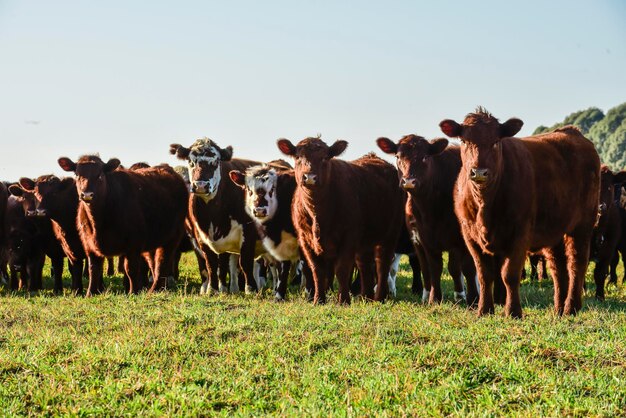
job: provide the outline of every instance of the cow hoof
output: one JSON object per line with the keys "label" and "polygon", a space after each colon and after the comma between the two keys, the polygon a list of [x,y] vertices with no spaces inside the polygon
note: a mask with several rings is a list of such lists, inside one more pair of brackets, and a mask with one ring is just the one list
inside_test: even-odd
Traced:
{"label": "cow hoof", "polygon": [[430,297],[430,291],[424,289],[422,293],[422,303],[427,303],[429,301]]}
{"label": "cow hoof", "polygon": [[202,295],[207,293],[208,287],[208,280],[202,283],[200,290],[200,294]]}
{"label": "cow hoof", "polygon": [[455,302],[465,302],[466,300],[466,293],[465,291],[461,292],[456,292],[455,290],[454,294],[454,298]]}
{"label": "cow hoof", "polygon": [[219,293],[228,293],[228,287],[222,284],[220,284],[219,287]]}
{"label": "cow hoof", "polygon": [[251,286],[250,285],[246,285],[245,288],[245,294],[248,295],[254,294],[256,293],[255,289]]}
{"label": "cow hoof", "polygon": [[274,298],[275,302],[284,302],[285,300],[285,298],[278,292],[276,292]]}

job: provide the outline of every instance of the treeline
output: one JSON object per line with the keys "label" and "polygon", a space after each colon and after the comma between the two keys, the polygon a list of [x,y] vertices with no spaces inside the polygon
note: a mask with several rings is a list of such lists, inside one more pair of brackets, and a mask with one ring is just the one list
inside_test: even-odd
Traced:
{"label": "treeline", "polygon": [[573,113],[566,117],[563,122],[554,125],[550,127],[540,126],[535,130],[533,134],[541,133],[552,130],[565,125],[576,125],[583,133],[583,134],[593,142],[600,156],[602,162],[614,170],[626,169],[626,103],[623,103],[611,109],[605,114],[599,109],[595,107]]}

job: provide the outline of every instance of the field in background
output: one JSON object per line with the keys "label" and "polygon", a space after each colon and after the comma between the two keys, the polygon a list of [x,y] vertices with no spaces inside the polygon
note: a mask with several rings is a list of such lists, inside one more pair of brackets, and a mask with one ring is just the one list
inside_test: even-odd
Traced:
{"label": "field in background", "polygon": [[[614,416],[626,414],[626,290],[609,287],[605,304],[594,302],[591,274],[583,312],[575,318],[557,318],[552,312],[552,282],[523,283],[524,320],[503,319],[501,307],[494,316],[477,319],[475,313],[451,302],[452,286],[449,277],[444,280],[445,304],[425,307],[410,294],[410,281],[406,263],[402,265],[396,300],[384,304],[357,302],[346,308],[334,304],[312,306],[292,287],[288,303],[273,303],[270,292],[254,297],[240,295],[198,296],[200,284],[194,258],[185,256],[179,289],[155,295],[128,296],[121,294],[121,277],[110,278],[111,292],[95,298],[55,297],[48,291],[32,296],[0,290],[0,410],[3,415],[217,415],[317,415],[322,416],[409,415]],[[48,277],[44,285],[52,288]]]}

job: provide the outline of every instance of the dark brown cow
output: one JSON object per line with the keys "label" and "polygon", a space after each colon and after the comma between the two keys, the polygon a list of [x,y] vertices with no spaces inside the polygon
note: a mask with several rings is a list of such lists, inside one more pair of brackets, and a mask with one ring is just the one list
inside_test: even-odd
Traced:
{"label": "dark brown cow", "polygon": [[[149,263],[154,280],[150,291],[165,287],[166,277],[172,274],[174,254],[184,233],[184,225],[188,192],[184,182],[171,167],[164,165],[133,171],[121,169],[116,170],[120,163],[119,159],[111,159],[105,163],[98,156],[88,155],[80,158],[76,163],[64,156],[57,161],[65,171],[76,173],[77,194],[80,200],[77,218],[78,230],[89,262],[90,278],[87,296],[103,291],[102,274],[103,257],[125,255],[125,269],[130,281],[129,292],[138,293],[143,283],[138,280],[141,256]],[[154,257],[149,253],[154,251]]]}
{"label": "dark brown cow", "polygon": [[448,146],[448,139],[441,138],[430,141],[416,135],[406,135],[397,144],[387,138],[379,138],[376,143],[383,152],[397,156],[398,175],[401,187],[407,191],[409,198],[406,205],[406,216],[415,222],[414,239],[422,248],[425,259],[420,264],[424,272],[430,279],[431,289],[425,289],[429,294],[429,303],[442,301],[441,278],[443,263],[442,255],[445,250],[450,253],[449,260],[457,259],[461,263],[449,263],[449,271],[454,281],[455,299],[465,300],[466,296],[461,275],[461,268],[467,280],[467,303],[474,306],[478,301],[478,292],[476,280],[476,270],[471,256],[466,248],[454,210],[453,196],[455,183],[461,167],[460,149],[456,146]]}
{"label": "dark brown cow", "polygon": [[614,255],[621,237],[621,217],[619,211],[618,205],[615,201],[615,184],[620,184],[626,181],[626,171],[622,171],[618,173],[614,173],[606,166],[602,166],[601,173],[599,218],[593,236],[591,243],[591,259],[595,260],[594,279],[596,286],[596,299],[603,301],[605,298],[604,286],[610,262]]}
{"label": "dark brown cow", "polygon": [[2,182],[0,182],[0,279],[3,281],[8,282],[7,261],[6,235],[5,232],[5,224],[4,220],[8,202],[8,193],[7,186]]}
{"label": "dark brown cow", "polygon": [[[264,165],[250,167],[244,172],[234,170],[229,173],[231,179],[234,183],[243,188],[246,199],[245,208],[247,213],[254,221],[260,238],[266,250],[272,257],[280,262],[279,277],[274,286],[276,300],[284,300],[286,296],[287,285],[291,264],[299,261],[301,255],[292,218],[291,210],[296,184],[294,171],[289,164],[281,160],[277,160]],[[310,282],[307,288],[312,298],[312,287]],[[306,279],[311,278],[311,273],[304,272]]]}
{"label": "dark brown cow", "polygon": [[[618,208],[620,219],[621,228],[620,229],[620,240],[619,240],[611,262],[609,271],[610,275],[609,283],[617,285],[618,281],[617,272],[617,267],[619,263],[621,254],[622,259],[623,271],[626,271],[626,190],[624,190],[624,183],[615,187],[615,203]],[[622,276],[622,283],[624,283],[624,276]]]}
{"label": "dark brown cow", "polygon": [[593,144],[574,127],[568,126],[549,133],[519,139],[512,137],[521,129],[523,121],[513,118],[502,124],[484,109],[478,108],[475,113],[468,114],[461,125],[450,119],[442,121],[439,126],[446,135],[462,139],[461,156],[463,165],[455,189],[455,211],[460,222],[463,236],[476,263],[481,289],[478,315],[494,313],[493,284],[500,271],[506,287],[505,315],[522,317],[519,284],[527,252],[543,249],[553,277],[555,309],[558,314],[575,314],[582,307],[582,289],[588,262],[590,242],[598,209],[600,177],[600,161]]}
{"label": "dark brown cow", "polygon": [[[218,288],[217,268],[218,262],[216,254],[227,252],[233,254],[240,254],[239,263],[244,275],[246,293],[251,293],[262,288],[260,278],[254,274],[254,258],[266,252],[259,240],[255,225],[245,211],[244,195],[243,190],[228,179],[228,173],[232,170],[243,170],[260,162],[232,158],[232,147],[221,148],[214,142],[206,137],[195,141],[189,148],[176,144],[170,145],[170,153],[188,162],[192,195],[189,199],[189,213],[196,238],[204,253],[210,278],[202,287],[208,291],[226,291],[226,283],[220,283]],[[231,292],[239,291],[237,280],[233,280],[235,275],[231,273]]]}
{"label": "dark brown cow", "polygon": [[[334,271],[339,283],[339,303],[350,303],[350,278],[355,261],[361,274],[361,293],[363,297],[382,301],[388,296],[388,278],[390,266],[401,229],[402,209],[405,198],[403,191],[397,185],[397,170],[391,165],[371,153],[352,162],[336,159],[347,148],[347,142],[340,140],[329,146],[319,138],[307,138],[294,145],[287,139],[278,140],[278,149],[295,159],[295,175],[297,185],[293,200],[293,219],[301,249],[313,273],[315,289],[314,303],[323,303],[326,299],[326,289]],[[374,295],[374,260],[378,281]]]}
{"label": "dark brown cow", "polygon": [[75,294],[82,294],[83,288],[82,278],[84,261],[86,257],[76,224],[79,202],[74,178],[67,178],[61,179],[53,175],[39,176],[35,181],[27,178],[21,178],[19,184],[24,193],[32,195],[36,199],[35,215],[40,218],[50,218],[53,233],[61,245],[64,253],[69,262],[69,268],[72,279],[72,289]]}
{"label": "dark brown cow", "polygon": [[[51,268],[54,284],[54,292],[58,294],[62,293],[63,289],[62,279],[64,260],[64,253],[61,244],[54,234],[50,219],[40,216],[37,207],[37,200],[32,191],[26,191],[18,184],[14,184],[9,187],[9,192],[16,197],[17,201],[21,203],[23,208],[24,213],[28,221],[32,222],[36,231],[36,235],[31,238],[38,242],[33,244],[33,247],[41,247],[46,255],[51,259]],[[37,274],[39,278],[34,281],[40,280],[41,275]],[[38,287],[41,285],[37,284],[34,286]]]}

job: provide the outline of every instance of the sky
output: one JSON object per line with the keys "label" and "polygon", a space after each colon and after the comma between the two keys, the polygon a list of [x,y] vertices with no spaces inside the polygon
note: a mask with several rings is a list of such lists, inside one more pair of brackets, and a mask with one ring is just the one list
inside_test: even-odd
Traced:
{"label": "sky", "polygon": [[395,140],[411,132],[430,139],[443,136],[437,125],[445,118],[460,120],[481,104],[502,121],[515,116],[526,122],[519,135],[530,135],[538,125],[553,125],[572,112],[595,106],[605,111],[626,101],[626,0],[440,1],[235,1],[26,1],[0,1],[0,179],[9,181],[46,174],[68,175],[57,166],[57,157],[99,153],[104,160],[115,157],[127,165],[137,162],[182,164],[167,152],[171,143],[191,144],[197,138],[208,136],[221,146],[233,145],[235,157],[266,161],[282,157],[275,144],[281,136],[295,141],[320,134],[325,141],[348,140],[349,146],[342,158],[353,159],[376,149],[375,139],[383,135]]}

